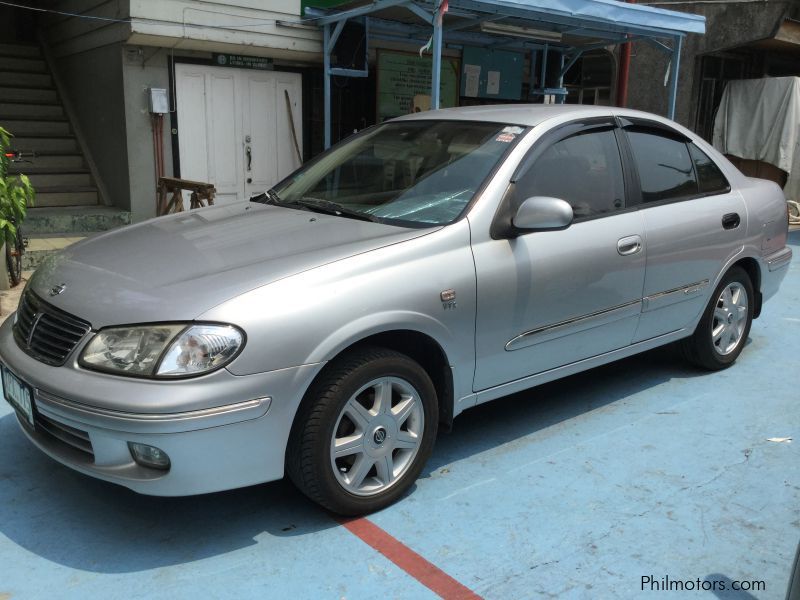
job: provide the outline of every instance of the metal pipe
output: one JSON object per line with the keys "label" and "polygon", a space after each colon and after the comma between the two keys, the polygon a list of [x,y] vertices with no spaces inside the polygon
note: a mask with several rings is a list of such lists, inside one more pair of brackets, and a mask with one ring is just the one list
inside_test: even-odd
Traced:
{"label": "metal pipe", "polygon": [[674,36],[673,51],[671,61],[671,73],[668,110],[668,118],[674,120],[675,116],[677,93],[680,63],[680,55],[682,47],[682,36]]}
{"label": "metal pipe", "polygon": [[440,90],[441,68],[442,40],[442,35],[443,17],[438,13],[441,9],[441,0],[436,3],[436,8],[434,12],[433,23],[432,66],[431,101],[431,109],[436,110],[440,108]]}
{"label": "metal pipe", "polygon": [[[621,45],[619,60],[619,67],[617,83],[617,106],[625,108],[627,104],[629,78],[632,44],[631,42],[627,42]],[[627,0],[631,3],[636,3],[636,0]]]}
{"label": "metal pipe", "polygon": [[330,68],[330,55],[331,51],[330,44],[331,33],[330,29],[330,25],[326,23],[323,27],[323,76],[324,82],[323,86],[324,90],[324,150],[330,148],[331,144],[331,91]]}

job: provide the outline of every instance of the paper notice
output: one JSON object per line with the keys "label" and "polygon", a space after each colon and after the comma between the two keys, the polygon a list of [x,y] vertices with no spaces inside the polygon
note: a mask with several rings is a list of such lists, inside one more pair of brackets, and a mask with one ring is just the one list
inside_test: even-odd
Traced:
{"label": "paper notice", "polygon": [[481,67],[480,65],[466,64],[464,65],[465,77],[465,97],[477,97],[479,90],[479,86]]}
{"label": "paper notice", "polygon": [[496,95],[500,93],[500,71],[488,71],[487,88],[487,95]]}

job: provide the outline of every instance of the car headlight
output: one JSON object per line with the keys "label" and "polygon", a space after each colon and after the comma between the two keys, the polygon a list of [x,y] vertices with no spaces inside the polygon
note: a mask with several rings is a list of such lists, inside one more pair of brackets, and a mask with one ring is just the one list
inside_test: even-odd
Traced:
{"label": "car headlight", "polygon": [[235,357],[243,346],[244,336],[240,330],[230,325],[179,323],[110,328],[99,331],[82,352],[79,362],[83,367],[126,375],[162,378],[176,378],[202,374],[222,367]]}

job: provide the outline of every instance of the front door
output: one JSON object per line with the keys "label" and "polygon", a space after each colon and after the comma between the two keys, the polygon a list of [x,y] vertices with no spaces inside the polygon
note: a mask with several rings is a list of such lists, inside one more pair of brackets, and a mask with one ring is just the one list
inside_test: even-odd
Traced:
{"label": "front door", "polygon": [[593,126],[555,142],[542,151],[540,143],[531,152],[541,153],[515,183],[514,195],[520,197],[547,196],[565,199],[572,205],[576,221],[565,230],[533,232],[511,239],[480,238],[472,243],[477,275],[476,359],[475,392],[630,345],[639,320],[645,269],[644,225],[640,212],[627,205],[622,166],[613,121]]}
{"label": "front door", "polygon": [[297,73],[262,71],[179,63],[175,69],[179,150],[181,178],[213,183],[217,189],[216,202],[221,203],[246,199],[267,189],[300,166],[302,153],[302,127],[301,76]]}

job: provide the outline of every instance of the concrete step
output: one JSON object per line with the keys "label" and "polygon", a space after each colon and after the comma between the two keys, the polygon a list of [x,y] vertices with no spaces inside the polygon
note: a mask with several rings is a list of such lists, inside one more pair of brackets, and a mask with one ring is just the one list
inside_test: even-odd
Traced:
{"label": "concrete step", "polygon": [[99,202],[99,198],[97,190],[92,186],[52,186],[50,187],[40,187],[36,189],[35,205],[41,207],[82,206],[97,206]]}
{"label": "concrete step", "polygon": [[12,163],[9,167],[9,174],[25,173],[29,175],[36,173],[50,173],[75,169],[83,169],[85,166],[82,154],[68,154],[58,155],[55,154],[51,155],[37,155],[35,158],[25,159],[26,162]]}
{"label": "concrete step", "polygon": [[70,186],[91,187],[93,183],[91,176],[87,169],[83,172],[69,173],[55,173],[33,174],[29,175],[30,182],[36,189],[55,186],[60,187]]}
{"label": "concrete step", "polygon": [[29,135],[46,136],[63,136],[71,134],[70,124],[66,121],[35,121],[15,119],[6,119],[0,118],[0,124],[8,131],[17,137],[25,137]]}
{"label": "concrete step", "polygon": [[22,267],[23,271],[32,271],[40,266],[44,259],[53,254],[57,253],[73,244],[86,238],[88,235],[77,236],[67,233],[41,234],[33,234],[29,235],[25,234],[28,239],[28,244],[22,256]]}
{"label": "concrete step", "polygon": [[58,103],[58,95],[54,89],[46,89],[19,87],[20,88],[10,87],[5,87],[0,84],[0,102],[23,102],[46,103]]}
{"label": "concrete step", "polygon": [[64,137],[15,137],[11,139],[11,147],[15,150],[26,152],[34,152],[39,156],[46,154],[79,154],[80,150],[76,138],[69,136]]}
{"label": "concrete step", "polygon": [[41,207],[29,209],[23,227],[25,235],[63,233],[64,236],[85,235],[92,232],[106,231],[130,224],[131,220],[129,212],[110,207],[97,206],[95,207],[46,208]]}
{"label": "concrete step", "polygon": [[48,73],[34,73],[11,71],[5,71],[0,68],[0,81],[2,81],[4,86],[11,87],[28,87],[52,89],[53,87],[52,79]]}
{"label": "concrete step", "polygon": [[5,71],[12,71],[34,73],[47,73],[47,66],[45,62],[42,58],[30,57],[12,57],[0,55],[0,70]]}
{"label": "concrete step", "polygon": [[0,119],[61,120],[66,118],[61,104],[48,104],[9,102],[0,102]]}
{"label": "concrete step", "polygon": [[41,57],[41,52],[39,47],[35,45],[23,44],[16,44],[2,43],[0,46],[0,56],[36,57]]}

